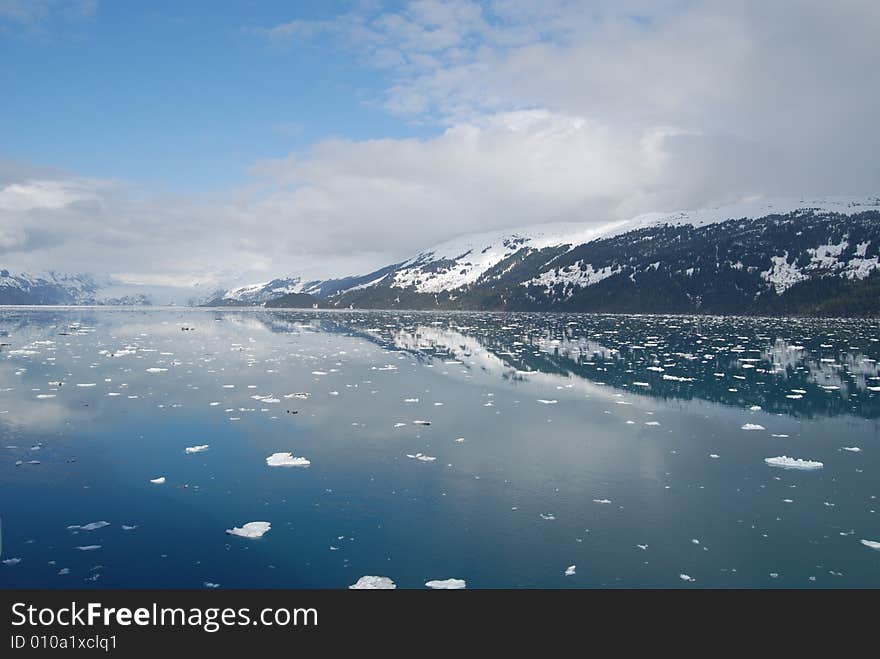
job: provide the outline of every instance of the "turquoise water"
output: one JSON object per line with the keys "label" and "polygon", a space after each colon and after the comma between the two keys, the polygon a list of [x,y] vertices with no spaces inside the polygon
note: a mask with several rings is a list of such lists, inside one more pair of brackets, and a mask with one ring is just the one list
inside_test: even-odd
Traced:
{"label": "turquoise water", "polygon": [[[5,309],[0,312],[0,510],[2,521],[1,588],[57,588],[346,587],[365,575],[389,576],[399,587],[423,587],[426,580],[464,579],[469,587],[880,587],[880,552],[861,541],[880,541],[880,371],[880,325],[876,322],[632,316],[175,309]],[[821,463],[823,468],[808,470],[771,467],[764,460],[781,455]],[[272,528],[260,538],[242,538],[225,531],[252,521],[268,521]],[[310,461],[309,466],[269,467],[265,458],[286,451]]]}

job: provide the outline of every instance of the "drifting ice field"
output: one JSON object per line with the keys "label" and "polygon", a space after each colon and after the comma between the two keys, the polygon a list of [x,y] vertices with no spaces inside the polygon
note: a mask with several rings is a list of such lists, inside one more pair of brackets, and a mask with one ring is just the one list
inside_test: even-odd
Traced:
{"label": "drifting ice field", "polygon": [[2,521],[1,588],[237,588],[747,587],[880,587],[880,369],[880,325],[876,322],[574,315],[170,309],[0,309],[0,510]]}

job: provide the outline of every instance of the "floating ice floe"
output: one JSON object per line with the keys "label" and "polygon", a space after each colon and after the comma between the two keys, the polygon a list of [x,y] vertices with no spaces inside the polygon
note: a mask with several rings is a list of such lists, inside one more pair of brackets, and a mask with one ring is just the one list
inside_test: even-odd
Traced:
{"label": "floating ice floe", "polygon": [[612,501],[606,498],[602,498],[604,499],[595,499],[591,500],[595,503],[600,504],[607,504],[605,505],[612,503]]}
{"label": "floating ice floe", "polygon": [[741,426],[741,430],[750,431],[761,431],[766,428],[759,424],[747,423]]}
{"label": "floating ice floe", "polygon": [[81,525],[71,525],[67,527],[68,530],[72,530],[91,531],[106,527],[110,525],[110,523],[106,521],[99,521]]}
{"label": "floating ice floe", "polygon": [[414,454],[406,454],[406,458],[415,459],[425,462],[432,462],[438,459],[434,456],[429,456],[422,453],[418,453]]}
{"label": "floating ice floe", "polygon": [[103,546],[101,545],[87,545],[83,546],[77,546],[76,549],[82,551],[94,551],[99,549]]}
{"label": "floating ice floe", "polygon": [[198,445],[190,447],[186,447],[184,451],[188,454],[191,454],[203,452],[209,450],[209,444],[203,445]]}
{"label": "floating ice floe", "polygon": [[382,576],[362,576],[356,583],[349,586],[349,589],[396,589],[396,585],[390,578]]}
{"label": "floating ice floe", "polygon": [[765,458],[765,463],[770,466],[794,469],[811,470],[820,469],[825,466],[822,462],[793,458],[786,456]]}
{"label": "floating ice floe", "polygon": [[644,423],[644,425],[649,426],[660,426],[660,423],[656,421],[649,421]]}
{"label": "floating ice floe", "polygon": [[139,527],[137,526],[139,525],[128,525],[122,524],[121,526],[122,530],[127,531],[133,530]]}
{"label": "floating ice floe", "polygon": [[212,582],[206,581],[204,583],[203,581],[204,588],[205,587],[209,589],[214,589],[219,588],[220,584]]}
{"label": "floating ice floe", "polygon": [[22,558],[15,557],[11,558],[2,560],[3,565],[12,566],[16,565],[21,562]]}
{"label": "floating ice floe", "polygon": [[876,550],[880,550],[880,542],[863,539],[859,541],[865,546],[872,549]]}
{"label": "floating ice floe", "polygon": [[572,576],[576,574],[576,565],[569,565],[565,570],[564,575],[567,576]]}
{"label": "floating ice floe", "polygon": [[228,534],[251,539],[261,537],[271,529],[271,523],[263,521],[256,521],[243,524],[241,527],[234,527],[231,529],[227,529],[226,532]]}
{"label": "floating ice floe", "polygon": [[559,402],[555,399],[537,399],[537,402],[544,404],[550,405],[551,404],[556,404]]}
{"label": "floating ice floe", "polygon": [[849,446],[844,446],[843,448],[842,446],[842,450],[850,452],[861,452],[861,448],[857,446],[847,447]]}
{"label": "floating ice floe", "polygon": [[749,407],[749,410],[755,412],[759,411],[763,408],[762,407],[758,405],[754,405]]}
{"label": "floating ice floe", "polygon": [[154,479],[150,479],[150,483],[157,484],[163,484],[166,482],[166,478],[163,476]]}
{"label": "floating ice floe", "polygon": [[155,374],[165,372],[169,369],[165,368],[156,367],[146,368],[146,372]]}
{"label": "floating ice floe", "polygon": [[425,586],[432,589],[466,589],[466,581],[461,579],[450,578],[443,580],[433,580],[425,582]]}
{"label": "floating ice floe", "polygon": [[303,457],[295,457],[291,452],[279,452],[273,454],[266,458],[267,465],[271,467],[306,467],[311,465],[310,460]]}
{"label": "floating ice floe", "polygon": [[680,579],[687,582],[694,582],[695,580],[694,578],[686,574],[682,573],[679,576]]}
{"label": "floating ice floe", "polygon": [[412,423],[416,425],[429,426],[431,425],[431,422],[426,420],[414,420]]}
{"label": "floating ice floe", "polygon": [[556,519],[554,514],[544,514],[542,513],[538,515],[542,518],[542,519],[550,521]]}

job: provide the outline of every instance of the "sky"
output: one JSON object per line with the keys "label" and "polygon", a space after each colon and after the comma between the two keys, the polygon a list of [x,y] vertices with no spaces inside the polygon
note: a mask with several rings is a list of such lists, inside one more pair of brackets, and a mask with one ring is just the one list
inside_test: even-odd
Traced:
{"label": "sky", "polygon": [[130,285],[217,288],[295,275],[313,279],[364,273],[464,233],[567,220],[601,224],[647,212],[695,209],[758,196],[876,195],[880,190],[880,84],[880,4],[876,0],[798,1],[608,0],[450,0],[311,2],[252,0],[129,1],[125,0],[0,0],[0,266],[15,272],[86,272]]}

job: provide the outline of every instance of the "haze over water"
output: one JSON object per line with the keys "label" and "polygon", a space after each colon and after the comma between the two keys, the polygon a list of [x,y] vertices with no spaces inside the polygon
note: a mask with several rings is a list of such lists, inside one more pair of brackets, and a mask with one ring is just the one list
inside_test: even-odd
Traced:
{"label": "haze over water", "polygon": [[[5,309],[0,312],[0,510],[2,521],[1,588],[347,587],[364,575],[387,575],[400,587],[422,588],[428,580],[464,579],[469,587],[880,587],[880,464],[880,325],[877,321],[528,314],[154,309]],[[247,538],[225,533],[254,520],[272,524],[261,538]],[[268,466],[267,458],[281,452],[307,459],[308,466]],[[775,467],[764,460],[786,456],[812,469]]]}

